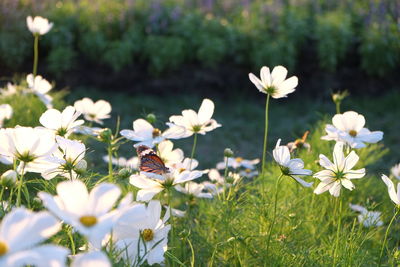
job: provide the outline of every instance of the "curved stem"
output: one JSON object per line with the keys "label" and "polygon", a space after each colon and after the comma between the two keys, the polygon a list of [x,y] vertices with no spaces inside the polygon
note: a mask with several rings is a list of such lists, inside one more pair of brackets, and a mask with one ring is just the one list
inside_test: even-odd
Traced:
{"label": "curved stem", "polygon": [[391,220],[386,230],[384,240],[381,249],[379,259],[379,266],[381,266],[381,262],[383,254],[384,249],[386,246],[388,234],[390,230],[391,226],[393,223],[396,217],[400,211],[400,207],[398,207],[397,206],[396,211]]}
{"label": "curved stem", "polygon": [[192,148],[190,162],[189,169],[191,169],[192,160],[193,160],[196,148],[197,142],[197,133],[194,133],[194,139]]}
{"label": "curved stem", "polygon": [[33,72],[33,78],[35,78],[37,74],[38,59],[39,53],[38,47],[39,39],[39,34],[35,34],[34,37],[34,55]]}
{"label": "curved stem", "polygon": [[265,126],[264,141],[263,148],[262,165],[262,173],[264,173],[266,161],[267,140],[268,134],[268,120],[269,112],[268,114],[269,106],[269,102],[270,96],[268,93],[267,96],[265,110]]}
{"label": "curved stem", "polygon": [[72,226],[70,227],[69,228],[67,232],[68,232],[68,236],[70,240],[71,244],[71,249],[72,255],[75,255],[76,251],[75,244],[72,231]]}
{"label": "curved stem", "polygon": [[268,254],[270,242],[274,225],[275,225],[276,218],[277,204],[278,200],[279,184],[283,175],[282,173],[277,180],[276,182],[275,189],[274,205],[273,218],[270,227],[267,242],[266,249],[266,251]]}

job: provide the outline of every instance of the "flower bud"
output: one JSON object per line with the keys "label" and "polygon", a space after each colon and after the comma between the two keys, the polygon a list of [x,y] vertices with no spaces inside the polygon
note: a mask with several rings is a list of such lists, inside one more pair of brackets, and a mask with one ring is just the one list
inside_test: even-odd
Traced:
{"label": "flower bud", "polygon": [[16,183],[17,177],[17,173],[13,170],[9,170],[7,171],[1,175],[1,185],[5,186],[6,187],[11,187]]}
{"label": "flower bud", "polygon": [[128,169],[126,168],[121,169],[118,173],[118,176],[123,179],[129,178],[128,177],[131,175],[131,171]]}
{"label": "flower bud", "polygon": [[75,170],[78,174],[82,174],[86,172],[87,167],[87,163],[86,160],[83,159],[79,161],[75,166]]}
{"label": "flower bud", "polygon": [[146,116],[146,119],[150,124],[154,124],[156,122],[156,118],[155,114],[151,113]]}
{"label": "flower bud", "polygon": [[234,156],[234,152],[229,148],[226,148],[224,151],[224,156],[228,158],[230,158]]}
{"label": "flower bud", "polygon": [[106,128],[101,131],[100,131],[98,139],[99,138],[102,142],[106,142],[107,143],[111,141],[113,136],[112,131],[108,128]]}
{"label": "flower bud", "polygon": [[332,99],[334,103],[339,103],[343,101],[348,95],[349,97],[349,92],[346,90],[342,92],[341,91],[332,94]]}

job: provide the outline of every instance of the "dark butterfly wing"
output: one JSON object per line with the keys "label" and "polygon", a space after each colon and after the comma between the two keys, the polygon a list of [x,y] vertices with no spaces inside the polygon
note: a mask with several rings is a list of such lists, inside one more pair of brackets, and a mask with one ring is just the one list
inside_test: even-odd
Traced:
{"label": "dark butterfly wing", "polygon": [[165,165],[161,158],[150,148],[146,146],[140,146],[136,148],[138,155],[140,161],[139,166],[140,171],[158,174],[161,175],[169,171],[169,170]]}

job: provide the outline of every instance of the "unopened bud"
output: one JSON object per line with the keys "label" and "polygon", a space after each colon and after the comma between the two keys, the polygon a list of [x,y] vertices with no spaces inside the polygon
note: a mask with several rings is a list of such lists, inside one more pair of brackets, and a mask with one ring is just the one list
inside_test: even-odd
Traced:
{"label": "unopened bud", "polygon": [[79,161],[75,166],[75,170],[78,174],[82,174],[86,172],[87,168],[87,164],[86,160],[83,159]]}
{"label": "unopened bud", "polygon": [[336,93],[333,93],[332,95],[332,99],[334,103],[339,103],[343,101],[348,95],[349,97],[349,93],[346,89],[345,91],[340,91]]}
{"label": "unopened bud", "polygon": [[16,183],[17,177],[17,173],[13,170],[9,170],[7,171],[1,175],[1,184],[6,187],[11,187]]}
{"label": "unopened bud", "polygon": [[118,176],[122,178],[122,179],[126,179],[127,178],[131,175],[131,171],[129,169],[125,168],[121,169],[118,173]]}
{"label": "unopened bud", "polygon": [[224,151],[224,156],[228,158],[230,158],[234,156],[234,152],[229,148],[226,148]]}
{"label": "unopened bud", "polygon": [[146,116],[146,119],[150,124],[154,124],[156,122],[156,118],[155,114],[151,113]]}
{"label": "unopened bud", "polygon": [[112,131],[108,128],[106,128],[102,130],[99,134],[99,139],[103,142],[110,142],[112,139]]}

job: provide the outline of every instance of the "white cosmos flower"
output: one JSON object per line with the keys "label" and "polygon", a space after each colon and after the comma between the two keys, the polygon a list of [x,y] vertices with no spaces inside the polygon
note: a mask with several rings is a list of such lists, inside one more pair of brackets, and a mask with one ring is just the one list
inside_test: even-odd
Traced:
{"label": "white cosmos flower", "polygon": [[18,126],[14,128],[0,129],[0,161],[6,164],[11,164],[15,160],[19,160],[21,163],[19,167],[20,171],[24,170],[24,172],[34,172],[41,173],[44,167],[47,163],[47,158],[56,150],[57,146],[55,142],[55,137],[54,132],[43,128],[22,127]]}
{"label": "white cosmos flower", "polygon": [[138,215],[134,213],[130,216],[122,216],[119,220],[118,224],[114,229],[112,237],[119,241],[114,242],[115,247],[121,251],[120,256],[124,259],[129,262],[131,266],[137,266],[143,264],[146,260],[149,265],[157,264],[162,264],[164,261],[164,254],[167,249],[168,239],[168,233],[171,227],[170,225],[166,225],[170,212],[166,211],[163,219],[161,219],[161,205],[159,201],[150,201],[145,211],[145,219],[138,219]]}
{"label": "white cosmos flower", "polygon": [[77,126],[74,130],[74,133],[80,134],[87,135],[95,137],[98,137],[100,134],[104,129],[99,127],[90,127],[82,125],[81,126]]}
{"label": "white cosmos flower", "polygon": [[[228,167],[231,167],[235,169],[242,167],[248,169],[252,170],[255,169],[255,165],[257,165],[260,161],[259,159],[249,160],[244,159],[241,157],[238,157],[234,158],[228,158]],[[226,156],[223,162],[221,162],[217,163],[216,168],[220,170],[223,169],[225,169],[226,165]]]}
{"label": "white cosmos flower", "polygon": [[142,172],[138,175],[135,174],[130,176],[130,183],[140,189],[137,194],[137,201],[148,201],[152,199],[154,195],[158,194],[166,188],[173,187],[180,184],[196,179],[202,176],[206,172],[202,171],[194,170],[197,166],[198,162],[194,159],[192,161],[191,168],[189,168],[190,163],[190,159],[186,158],[182,163],[176,164],[172,167],[171,167],[169,172],[163,175],[164,176],[155,174]]}
{"label": "white cosmos flower", "polygon": [[215,120],[211,118],[214,112],[214,103],[209,99],[204,99],[197,113],[191,109],[183,110],[181,115],[175,115],[170,117],[169,119],[171,123],[167,124],[172,127],[176,127],[176,126],[185,128],[186,132],[182,137],[187,137],[191,136],[195,133],[198,133],[204,135],[208,132],[222,126]]}
{"label": "white cosmos flower", "polygon": [[52,88],[52,85],[45,79],[42,76],[38,75],[35,77],[33,77],[33,74],[29,74],[26,79],[27,79],[28,86],[29,88],[32,92],[33,93],[38,96],[40,100],[44,103],[47,108],[52,108],[52,100],[53,100],[51,96],[47,94]]}
{"label": "white cosmos flower", "polygon": [[68,137],[76,128],[84,123],[84,120],[76,120],[81,114],[80,112],[76,112],[75,108],[71,106],[68,106],[61,112],[55,109],[49,109],[42,114],[39,120],[42,125],[47,129],[54,130],[57,135],[64,137]]}
{"label": "white cosmos flower", "polygon": [[252,170],[247,168],[248,169],[241,170],[239,173],[240,176],[242,177],[251,178],[256,176],[260,173],[256,170]]}
{"label": "white cosmos flower", "polygon": [[56,135],[56,142],[58,145],[58,149],[54,151],[52,155],[47,159],[49,163],[45,166],[45,170],[41,173],[44,179],[49,180],[53,178],[58,175],[63,176],[72,180],[77,178],[77,174],[79,167],[80,162],[83,162],[86,150],[85,146],[82,142],[75,140],[70,140]]}
{"label": "white cosmos flower", "polygon": [[91,252],[76,254],[78,255],[73,256],[73,260],[70,266],[73,267],[112,267],[111,263],[107,256],[104,252],[100,251],[91,251]]}
{"label": "white cosmos flower", "polygon": [[210,193],[202,192],[206,189],[204,184],[200,184],[190,181],[186,183],[185,183],[183,187],[181,185],[177,185],[175,188],[176,190],[180,192],[194,197],[203,198],[212,198],[212,194]]}
{"label": "white cosmos flower", "polygon": [[50,23],[47,19],[40,16],[37,16],[33,18],[30,16],[29,15],[26,19],[27,25],[29,30],[35,35],[43,35],[50,31],[50,30],[53,26],[53,23]]}
{"label": "white cosmos flower", "polygon": [[241,179],[241,177],[238,173],[228,172],[226,179],[225,178],[217,169],[210,169],[208,173],[208,178],[209,176],[210,181],[204,181],[202,184],[204,185],[204,189],[210,191],[212,195],[217,195],[219,194],[227,188],[228,188],[239,183]]}
{"label": "white cosmos flower", "polygon": [[397,188],[397,192],[396,194],[396,189],[393,182],[385,175],[383,173],[381,177],[384,182],[388,188],[388,192],[391,200],[398,206],[400,207],[400,183],[398,183]]}
{"label": "white cosmos flower", "polygon": [[184,158],[184,154],[182,150],[178,148],[177,149],[173,149],[173,144],[170,140],[165,140],[158,144],[157,148],[157,152],[158,156],[162,159],[165,165],[172,166],[172,165],[180,163]]}
{"label": "white cosmos flower", "polygon": [[363,224],[366,227],[382,226],[384,224],[383,223],[380,218],[381,214],[381,212],[373,211],[369,211],[364,207],[357,205],[350,204],[350,208],[355,211],[360,213],[358,217],[359,222]]}
{"label": "white cosmos flower", "polygon": [[2,127],[5,120],[10,119],[13,113],[13,111],[12,107],[8,104],[1,104],[0,107],[0,128]]}
{"label": "white cosmos flower", "polygon": [[74,104],[75,109],[83,114],[85,119],[89,121],[92,121],[101,124],[103,124],[103,120],[106,119],[110,118],[110,114],[112,109],[110,103],[104,100],[98,100],[97,102],[93,102],[93,100],[89,98],[83,98],[83,99],[76,101]]}
{"label": "white cosmos flower", "polygon": [[259,91],[265,94],[269,94],[272,98],[280,98],[287,97],[288,94],[294,92],[295,88],[298,84],[298,78],[295,76],[289,77],[291,78],[286,79],[288,71],[285,67],[281,66],[277,66],[273,69],[271,74],[268,67],[265,66],[261,68],[260,75],[261,80],[254,75],[253,73],[249,73],[249,78],[254,85],[256,86]]}
{"label": "white cosmos flower", "polygon": [[8,96],[13,95],[17,93],[17,89],[16,86],[11,83],[7,83],[7,87],[5,88],[0,88],[0,94],[4,96]]}
{"label": "white cosmos flower", "polygon": [[400,163],[397,163],[399,164],[393,166],[391,169],[391,173],[396,179],[400,180]]}
{"label": "white cosmos flower", "polygon": [[353,179],[359,179],[365,176],[365,168],[354,170],[353,169],[359,159],[358,155],[352,150],[345,158],[343,151],[344,143],[338,141],[335,145],[333,153],[333,163],[324,155],[320,154],[319,159],[320,164],[325,170],[320,171],[314,174],[314,177],[319,179],[321,182],[314,191],[314,193],[319,194],[329,190],[330,194],[337,198],[340,195],[341,185],[351,191],[355,188],[354,184],[350,181]]}
{"label": "white cosmos flower", "polygon": [[365,122],[364,116],[353,111],[348,111],[342,114],[336,114],[332,119],[333,125],[327,124],[325,129],[328,134],[320,139],[327,140],[333,140],[343,142],[347,144],[352,148],[356,148],[356,149],[365,147],[367,145],[364,143],[376,143],[383,139],[383,132],[379,131],[374,131],[372,132],[366,128],[364,128]]}
{"label": "white cosmos flower", "polygon": [[304,169],[304,162],[299,158],[290,159],[289,147],[280,145],[281,139],[279,139],[274,150],[273,151],[273,155],[274,159],[279,165],[281,169],[283,175],[288,176],[292,178],[305,187],[311,187],[313,183],[308,183],[299,177],[301,176],[307,176],[312,174],[311,170]]}
{"label": "white cosmos flower", "polygon": [[57,196],[53,196],[45,192],[41,192],[37,195],[43,201],[43,205],[54,214],[66,223],[71,225],[77,231],[86,237],[93,247],[98,249],[102,246],[102,241],[110,231],[114,223],[116,212],[110,211],[121,194],[121,190],[115,184],[103,183],[96,185],[89,194],[86,186],[82,181],[78,180],[70,181],[60,182],[57,186]]}
{"label": "white cosmos flower", "polygon": [[177,139],[182,138],[183,134],[185,133],[185,129],[182,127],[171,127],[162,133],[160,129],[154,127],[147,121],[143,119],[138,119],[133,122],[133,130],[125,129],[119,132],[121,135],[130,140],[137,142],[139,142],[134,145],[137,146],[144,145],[153,148],[155,145],[160,143],[166,139]]}
{"label": "white cosmos flower", "polygon": [[5,267],[9,266],[18,267],[29,265],[41,267],[65,266],[66,258],[69,252],[68,249],[59,246],[47,244],[41,246],[40,244],[58,232],[61,228],[60,222],[49,213],[44,211],[36,213],[23,208],[16,208],[5,216],[0,225],[0,266]]}
{"label": "white cosmos flower", "polygon": [[[124,157],[120,157],[116,158],[112,157],[111,161],[113,165],[121,167],[130,169],[131,170],[136,170],[138,169],[139,161],[138,157],[135,156],[128,159]],[[107,163],[109,162],[109,158],[108,155],[104,155],[103,158],[103,160]]]}

